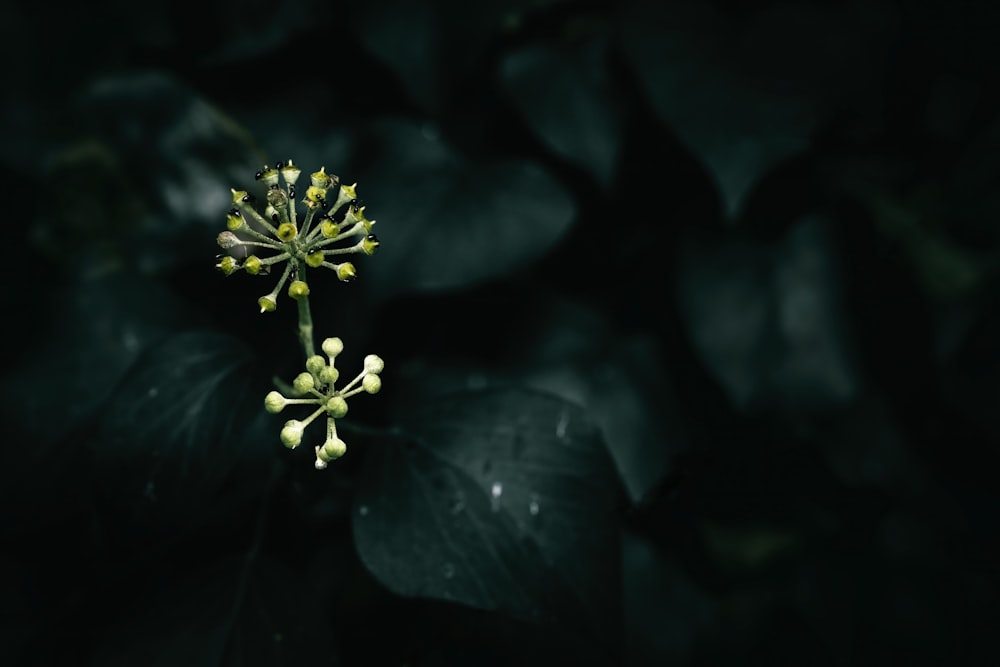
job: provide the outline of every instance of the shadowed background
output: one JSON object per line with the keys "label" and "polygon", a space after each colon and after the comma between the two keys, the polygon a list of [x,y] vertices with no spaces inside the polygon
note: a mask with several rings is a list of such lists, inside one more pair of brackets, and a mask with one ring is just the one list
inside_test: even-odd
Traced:
{"label": "shadowed background", "polygon": [[[0,163],[6,183],[6,352],[0,370],[1,663],[8,665],[442,665],[989,664],[997,609],[998,497],[989,453],[998,447],[1000,98],[996,94],[998,12],[986,3],[903,2],[454,2],[222,2],[192,7],[156,1],[7,8],[1,33],[12,57],[5,74]],[[349,453],[323,473],[312,469],[312,443],[290,452],[277,439],[283,419],[260,409],[273,375],[289,379],[302,369],[291,300],[262,316],[255,305],[277,277],[224,276],[212,267],[232,188],[256,191],[254,171],[290,157],[307,174],[323,166],[357,188],[382,244],[377,254],[357,259],[358,281],[309,274],[317,336],[343,338],[342,373],[351,378],[369,352],[386,359],[383,392],[354,399],[343,430]]]}

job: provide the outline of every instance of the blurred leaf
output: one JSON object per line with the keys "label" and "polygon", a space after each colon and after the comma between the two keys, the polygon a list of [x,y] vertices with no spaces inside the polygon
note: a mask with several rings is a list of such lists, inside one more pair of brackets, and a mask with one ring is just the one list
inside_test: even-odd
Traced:
{"label": "blurred leaf", "polygon": [[335,664],[336,647],[331,641],[331,630],[321,602],[308,584],[276,562],[250,554],[244,557],[230,557],[190,573],[180,573],[171,578],[160,578],[155,588],[109,624],[104,635],[98,639],[93,665],[97,667],[131,667],[138,665],[153,667],[246,667],[272,665]]}
{"label": "blurred leaf", "polygon": [[831,247],[827,221],[820,217],[809,217],[800,221],[780,242],[771,247],[737,242],[707,245],[689,244],[683,252],[679,285],[681,310],[690,336],[701,357],[739,410],[788,409],[797,411],[830,408],[847,402],[857,393],[859,381],[847,337],[843,296],[840,292],[837,259]]}
{"label": "blurred leaf", "polygon": [[[37,443],[51,443],[67,435],[96,413],[143,350],[175,329],[191,322],[191,315],[176,297],[162,286],[137,276],[118,273],[73,284],[56,295],[49,314],[50,322],[38,322],[41,333],[38,339],[28,343],[30,354],[11,361],[16,365],[0,377],[0,404],[10,407],[8,419],[23,426],[25,436]],[[57,401],[56,394],[73,399]],[[53,420],[53,410],[57,410],[58,418]]]}
{"label": "blurred leaf", "polygon": [[[226,210],[230,207],[230,188],[244,185],[263,161],[248,132],[173,76],[155,70],[124,75],[109,76],[88,83],[73,105],[74,114],[85,121],[79,131],[79,140],[100,144],[126,179],[124,194],[141,202],[143,214],[128,221],[127,228],[116,237],[124,251],[121,258],[144,273],[162,272],[187,261],[203,261],[205,247],[212,247],[214,237],[221,228]],[[116,209],[115,200],[101,189],[81,188],[56,193],[67,202],[49,213],[51,229],[42,233],[41,240],[59,238],[64,216],[72,215],[82,204],[95,211]]]}
{"label": "blurred leaf", "polygon": [[747,197],[761,177],[780,162],[809,148],[813,131],[839,107],[854,105],[854,97],[861,97],[869,107],[878,107],[878,85],[886,59],[887,21],[877,10],[864,12],[857,8],[835,10],[815,3],[809,5],[781,2],[768,5],[737,26],[733,19],[704,3],[670,3],[633,2],[621,15],[620,41],[657,113],[702,161],[717,184],[728,219],[738,218]]}
{"label": "blurred leaf", "polygon": [[597,641],[596,647],[615,642],[620,631],[618,565],[620,547],[616,509],[619,486],[597,429],[580,409],[554,396],[518,389],[495,389],[451,395],[417,405],[398,422],[408,440],[387,441],[371,453],[359,488],[353,522],[355,541],[362,560],[380,582],[399,595],[447,600],[532,621],[554,622]]}
{"label": "blurred leaf", "polygon": [[[104,511],[120,517],[133,536],[154,535],[184,523],[194,525],[203,520],[216,493],[234,468],[254,459],[268,460],[268,450],[250,421],[262,411],[263,384],[252,375],[252,356],[241,341],[209,330],[177,333],[147,351],[118,387],[111,400],[93,446]],[[261,485],[248,478],[240,488],[261,489]],[[227,502],[240,496],[230,487]]]}
{"label": "blurred leaf", "polygon": [[583,48],[573,50],[548,47],[528,47],[509,54],[502,63],[501,84],[514,105],[545,144],[558,155],[568,158],[593,173],[602,185],[608,186],[616,167],[621,138],[621,124],[603,60],[606,54],[606,44],[601,40],[592,40]]}
{"label": "blurred leaf", "polygon": [[398,292],[437,290],[466,286],[509,273],[544,255],[565,234],[575,219],[575,204],[559,183],[536,165],[526,162],[475,162],[462,159],[431,128],[392,120],[375,126],[377,144],[372,162],[357,176],[360,196],[369,203],[367,217],[380,221],[374,230],[383,242],[376,257],[359,265],[360,282],[383,299]]}

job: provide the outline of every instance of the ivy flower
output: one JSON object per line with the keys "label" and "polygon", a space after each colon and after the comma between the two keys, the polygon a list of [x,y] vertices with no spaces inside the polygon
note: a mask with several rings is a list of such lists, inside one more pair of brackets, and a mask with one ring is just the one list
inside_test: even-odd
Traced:
{"label": "ivy flower", "polygon": [[310,184],[303,197],[305,212],[300,224],[298,217],[296,184],[301,170],[289,160],[272,168],[266,165],[255,177],[267,187],[263,212],[257,210],[254,197],[246,191],[232,189],[232,206],[227,216],[227,230],[218,235],[217,242],[224,251],[243,250],[242,260],[229,253],[220,256],[216,266],[227,276],[241,270],[251,275],[267,275],[276,267],[285,266],[273,290],[258,300],[262,313],[276,310],[279,293],[287,286],[287,295],[296,300],[309,296],[306,268],[324,268],[332,270],[342,282],[353,280],[358,272],[350,261],[337,261],[341,256],[359,253],[371,256],[379,246],[378,238],[371,232],[375,221],[365,217],[365,207],[357,200],[356,185],[341,185],[338,176],[326,173],[323,167],[310,175]]}

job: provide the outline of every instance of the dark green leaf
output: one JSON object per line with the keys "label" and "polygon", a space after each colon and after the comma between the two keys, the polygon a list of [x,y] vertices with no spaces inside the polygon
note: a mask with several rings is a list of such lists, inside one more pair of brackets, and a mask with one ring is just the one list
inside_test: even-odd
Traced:
{"label": "dark green leaf", "polygon": [[358,177],[360,196],[369,204],[367,216],[380,222],[374,229],[383,243],[374,259],[358,263],[362,283],[382,297],[398,292],[444,289],[465,286],[503,275],[541,257],[566,233],[575,218],[575,204],[559,183],[539,167],[527,162],[476,162],[463,159],[429,129],[394,121],[376,126],[377,152],[368,168]]}
{"label": "dark green leaf", "polygon": [[[208,331],[177,333],[149,350],[118,387],[109,404],[94,446],[97,469],[105,511],[124,516],[124,524],[141,533],[155,534],[183,522],[196,522],[232,469],[251,460],[268,457],[266,447],[258,436],[259,428],[247,428],[253,418],[263,413],[262,402],[265,389],[252,373],[252,356],[241,342],[223,334]],[[261,485],[247,479],[247,483],[260,489]]]}
{"label": "dark green leaf", "polygon": [[167,579],[109,624],[104,635],[97,640],[94,667],[131,667],[137,665],[152,667],[241,667],[281,665],[334,664],[337,647],[331,643],[329,622],[313,588],[275,561],[249,555],[228,558],[190,573],[180,573]]}
{"label": "dark green leaf", "polygon": [[596,42],[577,52],[538,47],[526,48],[508,55],[502,65],[502,84],[512,102],[538,136],[557,154],[578,163],[596,176],[599,182],[607,186],[614,172],[619,150],[621,129],[616,106],[607,79],[608,75],[603,65],[604,43]]}
{"label": "dark green leaf", "polygon": [[552,395],[514,388],[465,393],[438,398],[417,407],[399,422],[410,440],[388,440],[371,453],[359,491],[353,521],[355,541],[362,560],[382,584],[399,595],[448,600],[529,620],[558,623],[606,646],[620,633],[619,532],[616,511],[619,493],[616,474],[597,429],[578,407]]}

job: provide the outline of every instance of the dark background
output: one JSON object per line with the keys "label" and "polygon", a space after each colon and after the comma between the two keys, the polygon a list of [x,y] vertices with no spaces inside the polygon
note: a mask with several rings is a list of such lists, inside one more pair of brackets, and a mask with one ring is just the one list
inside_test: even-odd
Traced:
{"label": "dark background", "polygon": [[[455,2],[221,2],[192,6],[154,1],[7,7],[1,31],[6,49],[0,154],[5,186],[2,404],[0,662],[6,665],[105,665],[990,664],[997,625],[998,497],[991,454],[1000,441],[1000,323],[997,294],[1000,146],[998,11],[986,2]],[[323,473],[313,470],[311,444],[291,453],[277,441],[282,419],[260,409],[272,375],[290,378],[301,369],[290,300],[264,316],[254,306],[275,278],[222,275],[212,268],[231,188],[254,190],[253,171],[291,156],[306,174],[322,166],[357,186],[383,245],[348,286],[323,273],[310,278],[317,336],[344,339],[343,374],[352,377],[369,351],[387,360],[382,394],[355,398],[342,433],[349,453]]]}

